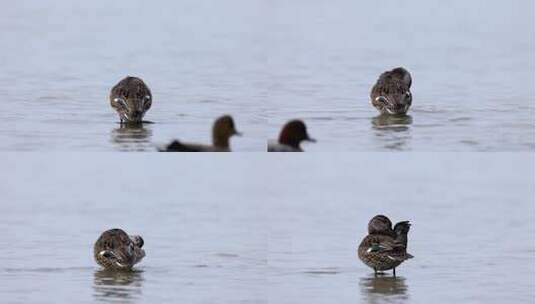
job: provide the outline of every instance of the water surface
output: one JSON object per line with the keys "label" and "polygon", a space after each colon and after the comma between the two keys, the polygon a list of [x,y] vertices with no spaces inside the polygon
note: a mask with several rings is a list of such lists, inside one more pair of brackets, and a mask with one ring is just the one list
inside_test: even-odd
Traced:
{"label": "water surface", "polygon": [[[71,303],[111,302],[264,303],[530,303],[535,295],[532,282],[535,265],[533,185],[534,158],[526,154],[331,154],[294,156],[248,154],[205,157],[190,154],[180,159],[166,155],[101,154],[97,156],[46,153],[41,155],[4,154],[0,176],[0,229],[5,232],[0,240],[0,298],[9,303]],[[410,220],[413,224],[409,237],[409,252],[416,257],[398,267],[396,280],[389,273],[379,278],[356,258],[356,248],[366,232],[367,221],[377,213],[386,213],[393,221]],[[93,260],[92,245],[101,232],[114,226],[144,236],[147,256],[132,273],[113,274],[100,270]]]}
{"label": "water surface", "polygon": [[[256,28],[264,22],[259,17],[261,8],[249,1],[233,0],[229,2],[211,1],[161,1],[148,3],[143,1],[112,2],[101,0],[82,3],[60,0],[36,3],[30,0],[5,4],[0,16],[0,62],[2,66],[0,75],[0,150],[119,151],[155,151],[155,147],[176,138],[186,141],[210,142],[212,122],[219,116],[227,113],[233,115],[237,126],[246,136],[231,141],[235,150],[256,151],[265,149],[265,136],[262,129],[265,124],[264,114],[261,110],[265,102],[265,94],[261,85],[265,80],[265,55],[259,52],[261,44]],[[133,131],[119,129],[118,118],[109,105],[108,94],[113,85],[127,75],[142,77],[151,89],[154,101],[144,119],[155,123]]]}
{"label": "water surface", "polygon": [[[535,149],[535,89],[532,84],[535,61],[535,29],[531,23],[534,4],[529,1],[437,1],[322,1],[207,0],[203,1],[111,2],[102,0],[79,3],[63,0],[41,2],[22,0],[4,5],[0,15],[0,99],[0,150],[121,151],[154,151],[155,147],[176,138],[188,141],[209,142],[211,125],[215,118],[226,113],[232,114],[245,137],[232,139],[232,146],[239,151],[264,151],[267,139],[276,138],[282,124],[292,118],[304,118],[319,143],[305,147],[311,151],[436,151],[514,151]],[[369,103],[369,91],[381,72],[402,65],[412,72],[414,99],[409,118],[399,121],[381,120]],[[155,123],[138,130],[118,130],[117,117],[109,106],[108,95],[110,88],[126,75],[142,76],[153,91],[154,103],[144,119]]]}
{"label": "water surface", "polygon": [[[275,138],[285,120],[297,117],[305,120],[318,143],[307,145],[306,151],[503,151],[533,150],[535,146],[535,89],[532,84],[532,72],[535,68],[535,39],[535,27],[531,26],[532,12],[535,8],[534,2],[520,1],[450,1],[446,4],[441,1],[311,1],[300,0],[296,1],[275,1],[273,26],[267,35],[270,57],[270,109],[268,117],[270,138]],[[370,104],[368,94],[381,72],[402,65],[411,72],[413,80],[413,105],[406,121],[390,121],[377,118],[378,113]]]}

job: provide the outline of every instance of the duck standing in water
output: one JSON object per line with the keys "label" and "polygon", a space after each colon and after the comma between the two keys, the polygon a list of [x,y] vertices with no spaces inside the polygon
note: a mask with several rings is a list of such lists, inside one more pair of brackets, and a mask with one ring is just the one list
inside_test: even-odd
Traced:
{"label": "duck standing in water", "polygon": [[142,249],[144,242],[140,235],[135,235],[130,236],[124,231],[120,229],[110,229],[101,234],[101,235],[94,245],[94,257],[97,263],[106,269],[113,270],[131,270],[134,265],[142,260],[145,255],[145,251]]}
{"label": "duck standing in water", "polygon": [[185,143],[175,140],[162,149],[159,149],[160,152],[230,152],[230,137],[235,136],[233,135],[241,136],[241,133],[236,130],[233,118],[229,115],[225,115],[220,117],[214,122],[212,130],[212,136],[213,144],[212,146],[193,143]]}
{"label": "duck standing in water", "polygon": [[399,115],[406,114],[412,103],[412,95],[410,91],[412,80],[410,73],[406,69],[399,67],[389,71],[382,73],[371,91],[370,96],[372,105],[382,114],[388,114]]}
{"label": "duck standing in water", "polygon": [[268,152],[304,152],[300,146],[302,141],[316,142],[316,140],[310,137],[308,134],[306,126],[303,121],[299,120],[291,120],[284,125],[281,131],[279,136],[278,143],[268,143]]}
{"label": "duck standing in water", "polygon": [[140,78],[128,76],[122,80],[111,89],[110,98],[110,103],[113,109],[115,109],[119,116],[121,123],[141,123],[144,115],[150,109],[152,102],[152,97],[150,89],[147,86]]}
{"label": "duck standing in water", "polygon": [[407,237],[411,224],[407,221],[403,221],[396,224],[393,230],[391,221],[385,215],[378,215],[371,219],[368,225],[368,235],[362,240],[358,249],[358,256],[363,263],[374,269],[375,275],[377,275],[378,271],[383,271],[393,269],[393,275],[396,276],[395,268],[407,259],[414,258],[411,254],[407,253]]}

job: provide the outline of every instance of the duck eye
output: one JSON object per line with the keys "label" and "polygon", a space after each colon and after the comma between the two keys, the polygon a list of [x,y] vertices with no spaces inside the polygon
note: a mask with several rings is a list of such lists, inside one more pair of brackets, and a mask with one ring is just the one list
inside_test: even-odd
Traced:
{"label": "duck eye", "polygon": [[407,98],[411,98],[411,94],[408,90],[405,94]]}

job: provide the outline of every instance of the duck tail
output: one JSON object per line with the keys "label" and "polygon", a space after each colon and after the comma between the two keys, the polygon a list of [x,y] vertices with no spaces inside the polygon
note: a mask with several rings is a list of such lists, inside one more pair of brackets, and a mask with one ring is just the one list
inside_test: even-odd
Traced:
{"label": "duck tail", "polygon": [[403,221],[396,223],[396,224],[393,229],[395,231],[396,235],[396,236],[400,236],[407,235],[410,229],[411,225],[409,221]]}
{"label": "duck tail", "polygon": [[403,222],[398,222],[394,227],[394,231],[396,236],[395,239],[396,242],[403,245],[406,249],[407,247],[407,243],[408,239],[407,235],[410,229],[411,225],[409,221],[401,221]]}

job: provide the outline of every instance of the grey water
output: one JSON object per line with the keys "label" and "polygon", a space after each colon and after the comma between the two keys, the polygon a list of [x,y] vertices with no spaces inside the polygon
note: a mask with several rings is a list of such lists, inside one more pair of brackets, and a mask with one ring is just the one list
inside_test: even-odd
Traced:
{"label": "grey water", "polygon": [[[220,303],[531,303],[535,294],[532,277],[535,270],[533,183],[533,155],[515,153],[461,154],[311,154],[299,156],[247,154],[202,156],[186,155],[180,158],[162,155],[102,153],[88,162],[84,154],[43,154],[35,155],[4,153],[0,178],[0,257],[0,297],[4,303],[159,303],[163,302]],[[398,267],[396,279],[389,273],[378,277],[356,258],[356,248],[366,233],[367,221],[377,213],[384,213],[394,221],[408,220],[412,222],[408,250],[415,257]],[[92,245],[101,232],[114,226],[144,236],[146,256],[133,273],[109,273],[101,270],[93,260]]]}
{"label": "grey water", "polygon": [[[83,154],[57,154],[28,157],[24,153],[16,157],[5,156],[1,177],[0,228],[7,236],[0,241],[1,268],[0,273],[0,297],[4,303],[174,303],[178,302],[191,303],[256,303],[264,301],[264,276],[262,270],[266,264],[264,228],[262,218],[263,206],[255,195],[259,180],[249,181],[243,172],[249,162],[232,161],[233,166],[216,166],[217,162],[225,163],[225,159],[214,156],[209,159],[186,157],[183,162],[170,162],[173,158],[142,154],[130,158],[116,153],[103,153],[101,158],[94,157],[89,163]],[[93,245],[101,232],[112,228],[120,228],[132,234],[141,234],[145,241],[146,256],[133,273],[109,273],[100,269],[93,260]],[[124,166],[125,162],[139,165]]]}
{"label": "grey water", "polygon": [[[259,52],[259,38],[254,25],[260,13],[255,4],[245,0],[228,2],[216,1],[121,1],[111,2],[102,0],[86,2],[59,0],[40,2],[25,0],[5,4],[0,14],[0,114],[0,150],[109,151],[151,151],[175,138],[187,141],[210,142],[212,123],[219,115],[232,114],[238,128],[245,136],[233,140],[232,145],[235,149],[248,151],[265,149],[265,137],[261,131],[266,122],[261,110],[266,101],[261,85],[264,81],[263,54]],[[118,116],[111,109],[108,98],[110,89],[126,75],[142,77],[153,93],[153,105],[143,119],[154,123],[135,128],[120,128]]]}
{"label": "grey water", "polygon": [[[274,25],[269,33],[271,86],[270,91],[269,133],[274,139],[282,122],[293,117],[300,117],[308,123],[311,135],[318,139],[318,143],[308,145],[305,149],[311,151],[507,151],[532,150],[535,146],[535,88],[532,84],[535,54],[535,28],[531,23],[534,2],[523,1],[427,1],[298,1],[278,1]],[[401,119],[384,119],[370,106],[369,93],[381,72],[402,65],[411,72],[413,101],[409,116]]]}
{"label": "grey water", "polygon": [[[231,113],[244,137],[232,139],[232,147],[238,151],[265,151],[266,139],[275,139],[283,123],[289,119],[303,118],[318,143],[305,146],[307,151],[522,151],[535,149],[535,88],[532,83],[535,60],[535,27],[530,23],[535,5],[530,1],[437,1],[303,1],[232,0],[228,1],[87,1],[83,3],[63,0],[40,2],[24,0],[3,4],[0,17],[0,151],[151,151],[174,138],[190,141],[209,142],[212,121],[221,114]],[[405,66],[413,75],[413,105],[408,117],[389,119],[379,117],[369,103],[369,91],[380,73],[397,66]],[[107,98],[110,88],[125,75],[141,76],[152,90],[154,102],[145,119],[155,123],[136,128],[121,128]]]}

